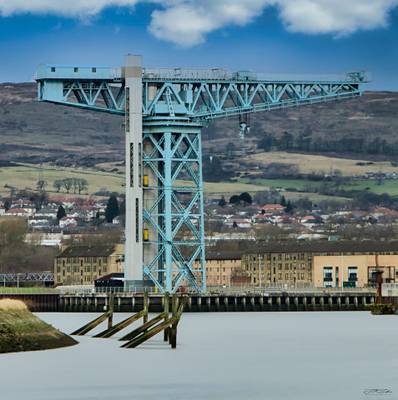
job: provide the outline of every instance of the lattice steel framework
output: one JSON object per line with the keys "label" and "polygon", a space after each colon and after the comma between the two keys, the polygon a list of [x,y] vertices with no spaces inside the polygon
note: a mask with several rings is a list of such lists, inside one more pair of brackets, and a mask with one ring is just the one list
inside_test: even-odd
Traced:
{"label": "lattice steel framework", "polygon": [[[140,267],[127,259],[125,270],[134,269],[152,280],[161,291],[175,292],[186,278],[194,289],[204,291],[206,287],[204,235],[201,129],[208,121],[216,118],[297,106],[360,96],[362,92],[362,84],[368,82],[365,73],[357,72],[338,77],[288,78],[262,76],[248,72],[231,73],[220,69],[203,70],[185,69],[141,69],[137,66],[127,65],[123,68],[69,67],[41,65],[37,71],[38,95],[40,100],[94,110],[126,115],[136,119],[138,110],[131,114],[131,100],[126,93],[134,92],[142,102],[142,116],[143,128],[142,139],[126,148],[126,158],[133,168],[133,157],[138,158],[138,179],[145,178],[145,184],[134,189],[133,193],[143,192],[142,209],[140,195],[135,197],[126,189],[127,203],[136,202],[135,213],[140,212],[141,217],[135,221],[136,242],[140,245],[142,232],[147,237],[142,241],[143,255]],[[129,84],[129,74],[139,81],[140,90]],[[126,228],[127,246],[134,242],[131,229]]]}
{"label": "lattice steel framework", "polygon": [[144,242],[144,249],[149,248],[144,253],[144,272],[161,289],[172,293],[186,278],[193,288],[198,291],[205,290],[204,237],[202,165],[201,140],[201,124],[186,122],[165,126],[161,123],[151,122],[144,127],[144,167],[152,177],[152,183],[144,188],[144,227],[150,231],[152,239]]}

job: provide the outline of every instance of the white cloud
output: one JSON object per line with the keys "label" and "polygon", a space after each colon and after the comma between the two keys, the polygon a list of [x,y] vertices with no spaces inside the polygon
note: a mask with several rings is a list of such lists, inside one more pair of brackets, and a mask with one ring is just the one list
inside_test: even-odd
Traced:
{"label": "white cloud", "polygon": [[139,0],[0,0],[0,15],[5,16],[10,16],[14,14],[32,13],[33,14],[52,14],[70,17],[88,17],[93,16],[101,12],[104,8],[112,6],[131,7],[135,5]]}
{"label": "white cloud", "polygon": [[299,32],[312,34],[323,33],[328,33],[341,35],[353,33],[358,30],[368,30],[380,27],[384,27],[387,23],[389,12],[392,8],[398,6],[398,0],[278,0],[277,3],[280,10],[280,15],[288,30],[295,32]]}
{"label": "white cloud", "polygon": [[7,16],[20,13],[51,14],[82,18],[92,17],[101,12],[104,8],[113,6],[126,7],[132,7],[140,2],[153,3],[155,8],[152,13],[149,31],[157,38],[187,47],[199,44],[206,40],[206,36],[212,32],[231,26],[245,26],[264,13],[271,7],[276,7],[280,18],[288,31],[309,34],[321,34],[344,35],[350,34],[359,30],[368,30],[386,26],[388,22],[388,17],[391,9],[398,6],[398,0],[0,0],[0,15]]}
{"label": "white cloud", "polygon": [[265,5],[270,3],[270,0],[189,0],[178,1],[166,1],[163,9],[155,10],[152,14],[152,19],[149,29],[157,38],[170,41],[183,46],[190,46],[198,44],[204,41],[207,34],[224,27],[231,25],[243,26],[249,23],[257,16],[261,14]]}
{"label": "white cloud", "polygon": [[246,25],[259,16],[269,7],[277,7],[281,19],[289,31],[310,34],[329,34],[340,35],[349,34],[359,30],[367,30],[386,26],[390,10],[398,5],[398,0],[179,0],[166,2],[164,9],[154,11],[149,29],[156,37],[185,46],[190,46],[203,42],[208,33],[232,25]]}

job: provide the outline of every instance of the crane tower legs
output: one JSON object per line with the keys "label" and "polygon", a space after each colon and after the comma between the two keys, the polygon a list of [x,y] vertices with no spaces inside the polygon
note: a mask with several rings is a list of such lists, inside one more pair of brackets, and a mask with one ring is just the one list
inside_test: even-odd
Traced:
{"label": "crane tower legs", "polygon": [[146,118],[143,124],[142,111],[142,75],[141,58],[137,56],[127,56],[125,70],[126,110],[125,114],[126,144],[126,220],[125,269],[126,289],[142,290],[146,286],[154,285],[162,292],[174,293],[186,281],[196,290],[200,291],[206,288],[205,263],[203,192],[202,169],[201,134],[202,125],[185,119],[176,119]]}

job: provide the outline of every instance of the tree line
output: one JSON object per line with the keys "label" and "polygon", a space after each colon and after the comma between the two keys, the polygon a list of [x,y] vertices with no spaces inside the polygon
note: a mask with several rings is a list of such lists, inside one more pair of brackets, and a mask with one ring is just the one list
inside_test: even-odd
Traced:
{"label": "tree line", "polygon": [[64,178],[66,179],[59,180],[55,180],[53,184],[54,190],[55,188],[57,192],[59,192],[63,189],[68,193],[70,193],[72,189],[74,194],[77,194],[75,193],[81,194],[82,191],[88,189],[88,182],[86,179],[82,178]]}
{"label": "tree line", "polygon": [[281,135],[277,136],[267,132],[262,135],[257,147],[265,151],[277,150],[288,151],[319,152],[356,153],[374,155],[390,155],[388,156],[398,155],[398,141],[390,142],[383,138],[379,137],[354,136],[348,135],[340,137],[332,136],[328,137],[314,136],[312,130],[308,127],[305,131],[298,134],[293,134],[286,131]]}

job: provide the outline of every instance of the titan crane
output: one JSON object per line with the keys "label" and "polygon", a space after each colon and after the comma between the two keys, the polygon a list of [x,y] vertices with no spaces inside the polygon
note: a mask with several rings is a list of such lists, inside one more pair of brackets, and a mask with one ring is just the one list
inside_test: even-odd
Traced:
{"label": "titan crane", "polygon": [[206,289],[201,133],[202,127],[215,118],[234,116],[240,116],[240,130],[242,135],[249,129],[247,114],[259,111],[265,111],[355,97],[362,95],[362,84],[367,81],[364,72],[354,72],[338,78],[306,79],[274,79],[245,71],[231,73],[222,69],[199,70],[195,69],[143,69],[141,56],[127,55],[123,68],[86,67],[47,65],[41,65],[37,70],[38,94],[39,100],[116,114],[125,115],[126,155],[126,187],[125,270],[126,288],[143,288],[147,283],[155,284],[161,292],[176,292],[183,282],[188,281],[194,290],[202,291]]}

